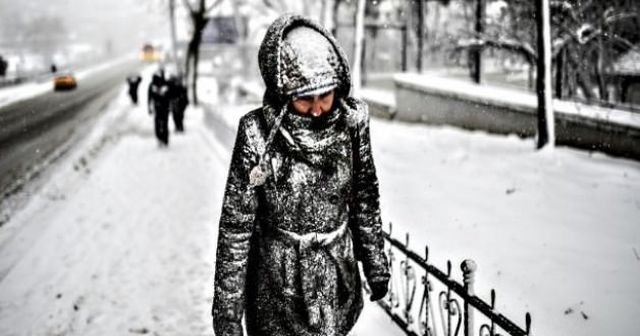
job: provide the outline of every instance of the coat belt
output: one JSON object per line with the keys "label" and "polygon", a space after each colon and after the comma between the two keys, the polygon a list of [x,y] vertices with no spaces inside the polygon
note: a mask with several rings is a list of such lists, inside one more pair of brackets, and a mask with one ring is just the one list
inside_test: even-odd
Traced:
{"label": "coat belt", "polygon": [[[301,234],[278,228],[273,228],[272,231],[275,238],[297,249],[299,254],[298,262],[300,275],[300,285],[302,293],[302,299],[306,308],[306,315],[308,326],[315,330],[321,331],[324,324],[332,325],[334,324],[326,319],[336,318],[331,313],[331,303],[333,300],[329,295],[328,285],[325,276],[327,263],[335,263],[335,267],[339,267],[340,263],[336,262],[335,256],[331,256],[327,248],[324,253],[315,250],[322,248],[331,246],[334,242],[338,242],[348,231],[348,222],[346,222],[335,230],[327,233],[320,233],[314,232],[305,234]],[[344,272],[337,272],[345,276]]]}
{"label": "coat belt", "polygon": [[335,241],[343,236],[347,232],[348,226],[348,222],[345,222],[335,230],[327,233],[321,233],[313,232],[305,234],[300,234],[290,231],[284,229],[276,228],[273,229],[275,236],[290,245],[298,247],[301,252],[311,248],[317,248],[330,246]]}

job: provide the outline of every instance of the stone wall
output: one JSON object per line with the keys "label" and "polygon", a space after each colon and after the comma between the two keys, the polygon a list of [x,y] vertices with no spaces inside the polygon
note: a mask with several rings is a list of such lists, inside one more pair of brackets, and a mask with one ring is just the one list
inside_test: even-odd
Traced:
{"label": "stone wall", "polygon": [[[412,74],[399,74],[394,77],[395,87],[395,106],[389,106],[386,110],[394,113],[379,113],[383,108],[381,102],[363,95],[373,106],[373,115],[408,122],[421,122],[436,125],[450,125],[467,129],[480,130],[501,134],[516,134],[523,137],[532,137],[536,135],[537,121],[536,113],[537,99],[533,93],[474,84],[468,82],[433,76]],[[556,144],[601,151],[618,156],[640,159],[640,113],[599,107],[564,101],[554,101],[556,140]]]}

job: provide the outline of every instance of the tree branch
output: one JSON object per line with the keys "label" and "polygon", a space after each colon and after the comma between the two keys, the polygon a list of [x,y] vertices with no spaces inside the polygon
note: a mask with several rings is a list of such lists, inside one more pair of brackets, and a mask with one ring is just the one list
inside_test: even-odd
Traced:
{"label": "tree branch", "polygon": [[[205,11],[205,13],[207,13],[214,9],[217,6],[223,1],[221,0],[215,0]],[[231,1],[235,1],[237,0],[233,0]]]}
{"label": "tree branch", "polygon": [[556,0],[554,1],[550,1],[550,6],[552,11],[559,11],[567,14],[573,19],[577,21],[576,11],[575,11],[574,7],[569,1],[565,0]]}
{"label": "tree branch", "polygon": [[583,15],[587,12],[591,10],[591,6],[592,8],[596,3],[595,1],[591,0],[585,3],[581,3],[580,7],[578,9],[578,13],[579,15]]}
{"label": "tree branch", "polygon": [[613,41],[618,42],[628,48],[631,49],[635,48],[635,46],[632,42],[625,38],[617,34],[613,33],[609,35],[605,35],[605,36],[610,38]]}
{"label": "tree branch", "polygon": [[194,12],[193,8],[190,3],[189,0],[182,0],[183,4],[187,9],[190,13],[192,15],[195,11]]}
{"label": "tree branch", "polygon": [[[556,22],[556,27],[567,35],[556,38],[553,43],[554,49],[552,56],[554,59],[571,41],[575,41],[582,45],[587,44],[593,40],[597,36],[603,35],[619,42],[627,46],[633,46],[633,44],[620,36],[613,34],[609,36],[601,29],[595,29],[596,25],[586,22],[579,24],[577,29],[573,29],[559,22]],[[607,25],[623,20],[633,18],[638,16],[637,13],[617,12],[612,13],[610,11],[605,17],[603,23]],[[586,5],[590,6],[594,3],[591,2]]]}
{"label": "tree branch", "polygon": [[605,18],[604,22],[605,24],[609,24],[624,20],[638,17],[638,13],[618,12],[619,13],[615,13],[608,15],[606,15]]}
{"label": "tree branch", "polygon": [[525,42],[504,38],[491,39],[493,38],[482,37],[482,38],[463,39],[459,40],[455,49],[462,49],[487,48],[494,48],[509,51],[523,56],[526,60],[534,65],[537,59],[537,55],[531,45]]}

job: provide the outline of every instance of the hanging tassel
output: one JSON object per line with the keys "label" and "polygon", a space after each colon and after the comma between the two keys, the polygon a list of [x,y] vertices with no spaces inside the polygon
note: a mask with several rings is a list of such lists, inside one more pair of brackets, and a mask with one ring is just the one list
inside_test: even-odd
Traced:
{"label": "hanging tassel", "polygon": [[285,104],[281,109],[275,120],[273,125],[270,131],[267,139],[265,143],[264,152],[260,156],[258,164],[251,169],[249,176],[249,181],[250,187],[262,186],[271,173],[265,159],[266,154],[271,143],[274,137],[280,126],[285,114],[287,110],[287,105]]}
{"label": "hanging tassel", "polygon": [[270,174],[270,171],[267,166],[261,158],[259,164],[252,168],[249,176],[249,180],[250,186],[254,187],[261,186],[265,183]]}

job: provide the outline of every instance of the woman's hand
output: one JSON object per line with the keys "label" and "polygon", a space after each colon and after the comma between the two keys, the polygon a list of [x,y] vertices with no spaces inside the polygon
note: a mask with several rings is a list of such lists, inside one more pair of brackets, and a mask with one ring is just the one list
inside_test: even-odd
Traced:
{"label": "woman's hand", "polygon": [[374,282],[369,285],[371,292],[370,301],[376,301],[381,299],[385,297],[388,291],[388,281],[383,281],[379,282]]}

